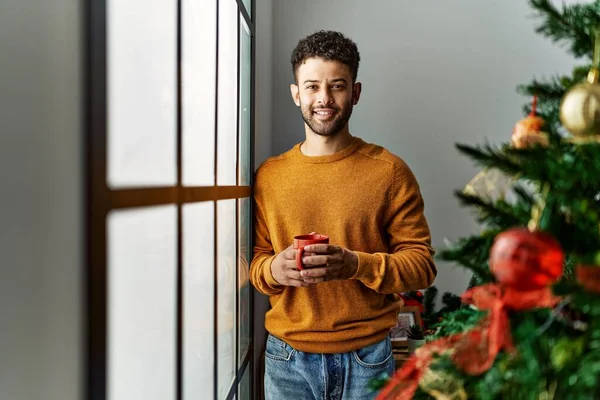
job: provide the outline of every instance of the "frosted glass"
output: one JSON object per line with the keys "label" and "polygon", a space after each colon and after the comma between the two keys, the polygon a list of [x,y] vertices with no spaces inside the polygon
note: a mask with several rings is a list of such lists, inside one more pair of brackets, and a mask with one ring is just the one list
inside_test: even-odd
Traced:
{"label": "frosted glass", "polygon": [[252,5],[252,0],[243,0],[243,5],[244,3],[245,8],[247,11],[249,16],[252,18],[252,9],[251,11]]}
{"label": "frosted glass", "polygon": [[107,149],[108,153],[107,180],[110,187],[128,187],[172,185],[176,182],[176,2],[171,0],[107,0],[107,82],[108,124]]}
{"label": "frosted glass", "polygon": [[238,387],[238,399],[241,400],[249,400],[251,399],[250,392],[250,364],[248,364]]}
{"label": "frosted glass", "polygon": [[202,203],[187,204],[183,206],[183,266],[184,270],[183,291],[183,393],[184,400],[191,400],[207,398],[214,399],[214,242],[214,202],[204,202]]}
{"label": "frosted glass", "polygon": [[238,70],[237,66],[238,30],[238,12],[236,0],[220,0],[219,5],[219,56],[218,79],[218,108],[217,181],[217,185],[236,185],[237,141],[237,109],[238,105],[237,92],[237,78]]}
{"label": "frosted glass", "polygon": [[108,321],[108,364],[108,400],[161,400],[174,398],[176,383],[176,255],[177,243],[175,206],[163,206],[131,210],[110,212],[107,223],[108,241]]}
{"label": "frosted glass", "polygon": [[238,330],[239,328],[238,362],[241,364],[250,344],[250,329],[251,317],[250,299],[251,287],[249,281],[249,267],[251,258],[250,239],[251,230],[250,207],[250,198],[243,198],[239,200],[239,216],[238,220],[239,227],[238,231],[239,239],[238,284],[239,288],[238,311]]}
{"label": "frosted glass", "polygon": [[236,365],[235,349],[236,301],[236,283],[235,274],[237,261],[236,252],[236,199],[217,201],[217,208],[218,224],[217,228],[218,268],[217,284],[218,310],[218,399],[224,399],[228,393],[235,375]]}
{"label": "frosted glass", "polygon": [[216,32],[217,10],[216,0],[183,0],[182,7],[182,141],[182,181],[185,186],[213,186],[215,182],[215,153],[214,149],[215,139],[215,105],[216,83],[214,78],[216,74]]}
{"label": "frosted glass", "polygon": [[244,186],[250,185],[251,167],[250,162],[251,112],[251,39],[249,29],[241,17],[240,30],[240,97],[239,152],[239,185]]}

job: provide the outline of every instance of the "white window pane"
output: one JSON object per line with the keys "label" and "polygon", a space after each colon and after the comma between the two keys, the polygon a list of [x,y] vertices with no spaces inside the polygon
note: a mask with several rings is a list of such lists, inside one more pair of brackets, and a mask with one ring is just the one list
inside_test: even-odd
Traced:
{"label": "white window pane", "polygon": [[133,210],[117,211],[109,214],[107,223],[108,243],[108,393],[109,400],[161,400],[174,398],[176,384],[176,251],[177,247],[176,206],[160,206]]}
{"label": "white window pane", "polygon": [[176,184],[176,2],[171,0],[109,0],[107,4],[108,116],[108,184],[112,187],[125,187],[171,185]]}
{"label": "white window pane", "polygon": [[250,239],[250,235],[252,231],[250,215],[250,198],[243,198],[239,200],[239,227],[238,231],[239,241],[238,283],[239,287],[238,314],[239,343],[238,358],[240,365],[250,345],[250,330],[251,316],[250,299],[251,287],[249,281],[249,267],[251,258]]}
{"label": "white window pane", "polygon": [[236,283],[235,274],[237,261],[236,252],[236,199],[217,201],[217,220],[218,274],[217,278],[218,290],[218,378],[218,398],[223,399],[227,396],[233,380],[236,367],[235,347]]}
{"label": "white window pane", "polygon": [[244,186],[250,185],[250,176],[251,172],[250,159],[250,151],[251,105],[251,41],[249,30],[242,18],[240,20],[240,110],[239,165],[239,185]]}
{"label": "white window pane", "polygon": [[218,79],[218,113],[217,174],[217,185],[236,185],[237,137],[237,76],[238,72],[237,63],[238,29],[238,15],[237,2],[233,0],[220,0],[219,5],[219,56]]}
{"label": "white window pane", "polygon": [[215,182],[214,172],[215,168],[215,107],[216,83],[214,78],[216,74],[216,32],[217,10],[216,0],[184,0],[182,4],[182,97],[183,104],[182,111],[182,180],[184,185],[191,186],[213,186]]}
{"label": "white window pane", "polygon": [[184,276],[183,287],[183,381],[184,387],[183,394],[184,400],[207,399],[214,398],[214,224],[214,202],[204,202],[202,203],[187,204],[183,206],[183,260]]}

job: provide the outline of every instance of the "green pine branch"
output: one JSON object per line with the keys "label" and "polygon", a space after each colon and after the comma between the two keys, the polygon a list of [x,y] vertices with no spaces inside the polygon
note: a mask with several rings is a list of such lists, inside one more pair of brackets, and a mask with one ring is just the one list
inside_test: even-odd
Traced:
{"label": "green pine branch", "polygon": [[474,235],[460,239],[455,245],[448,249],[440,250],[436,256],[440,260],[457,263],[470,270],[476,275],[481,282],[493,282],[495,280],[488,267],[489,250],[497,233],[501,231],[500,229],[487,231],[480,235]]}
{"label": "green pine branch", "polygon": [[474,161],[480,166],[486,168],[497,168],[511,176],[519,176],[522,170],[521,165],[513,158],[508,156],[507,153],[488,144],[473,146],[462,144],[456,144],[455,146],[459,152],[465,155]]}
{"label": "green pine branch", "polygon": [[443,306],[440,311],[442,314],[454,311],[458,309],[462,306],[462,302],[461,297],[449,292],[443,293],[442,300]]}
{"label": "green pine branch", "polygon": [[571,76],[556,76],[543,80],[534,79],[531,83],[518,85],[516,90],[520,94],[530,96],[537,95],[539,99],[538,107],[543,106],[543,102],[552,101],[552,103],[559,103],[566,91],[575,85],[584,81],[591,67],[591,64],[587,64],[582,66],[578,66],[574,68]]}
{"label": "green pine branch", "polygon": [[505,228],[522,224],[524,218],[528,218],[530,211],[529,207],[522,207],[514,206],[502,200],[499,200],[495,202],[483,199],[478,196],[469,194],[462,191],[456,191],[455,195],[460,201],[462,206],[475,207],[478,211],[476,215],[478,223],[483,223],[489,226]]}
{"label": "green pine branch", "polygon": [[435,305],[435,301],[439,291],[435,285],[428,288],[425,292],[423,300],[424,312],[424,318],[434,313]]}
{"label": "green pine branch", "polygon": [[541,99],[546,101],[551,100],[560,101],[567,89],[563,84],[563,77],[554,77],[544,81],[542,81],[535,79],[530,83],[517,86],[517,91],[518,93],[531,96],[536,95]]}
{"label": "green pine branch", "polygon": [[518,184],[514,186],[513,185],[513,190],[518,199],[519,203],[527,204],[529,208],[530,206],[534,204],[535,200],[532,194],[528,191],[522,186]]}
{"label": "green pine branch", "polygon": [[535,17],[541,20],[540,24],[536,28],[536,32],[550,39],[560,47],[567,47],[570,53],[579,58],[588,56],[591,60],[593,45],[593,32],[600,23],[600,1],[597,0],[590,4],[578,4],[569,6],[563,5],[560,9],[553,5],[550,0],[529,0],[529,4],[536,12]]}
{"label": "green pine branch", "polygon": [[[585,80],[592,64],[587,64],[582,66],[578,66],[573,69],[571,76],[555,76],[548,79],[540,80],[534,79],[530,84],[517,85],[517,92],[527,97],[538,96],[538,101],[536,111],[536,115],[544,119],[546,123],[542,129],[548,134],[551,142],[556,143],[562,139],[563,135],[561,128],[561,123],[559,116],[560,103],[564,95],[569,89]],[[531,113],[532,107],[531,102],[527,102],[522,108],[523,115],[527,115]]]}

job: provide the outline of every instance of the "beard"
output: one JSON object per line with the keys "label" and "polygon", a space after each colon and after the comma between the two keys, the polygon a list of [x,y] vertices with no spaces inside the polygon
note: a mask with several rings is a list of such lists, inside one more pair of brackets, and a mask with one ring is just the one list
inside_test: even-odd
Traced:
{"label": "beard", "polygon": [[[341,110],[338,106],[318,107],[312,108],[301,103],[301,111],[303,119],[305,122],[314,133],[321,136],[333,136],[340,132],[347,124],[352,113],[353,106],[350,100]],[[335,116],[333,119],[324,121],[316,119],[315,116],[314,111],[325,108],[335,110]]]}

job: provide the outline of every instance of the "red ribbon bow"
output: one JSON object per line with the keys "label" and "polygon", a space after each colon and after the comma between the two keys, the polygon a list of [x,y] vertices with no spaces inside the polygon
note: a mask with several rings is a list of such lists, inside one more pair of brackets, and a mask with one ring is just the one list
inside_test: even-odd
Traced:
{"label": "red ribbon bow", "polygon": [[489,310],[488,314],[470,331],[449,336],[429,343],[419,349],[396,373],[386,387],[379,393],[377,400],[410,400],[416,391],[421,377],[434,359],[435,355],[451,351],[451,358],[458,368],[471,375],[478,375],[488,370],[493,364],[497,355],[501,350],[514,351],[510,330],[508,311],[521,311],[536,308],[544,308],[553,307],[559,302],[560,298],[554,296],[549,287],[526,291],[495,284],[490,284],[473,288],[464,294],[462,298],[464,303],[471,304],[482,310]]}

